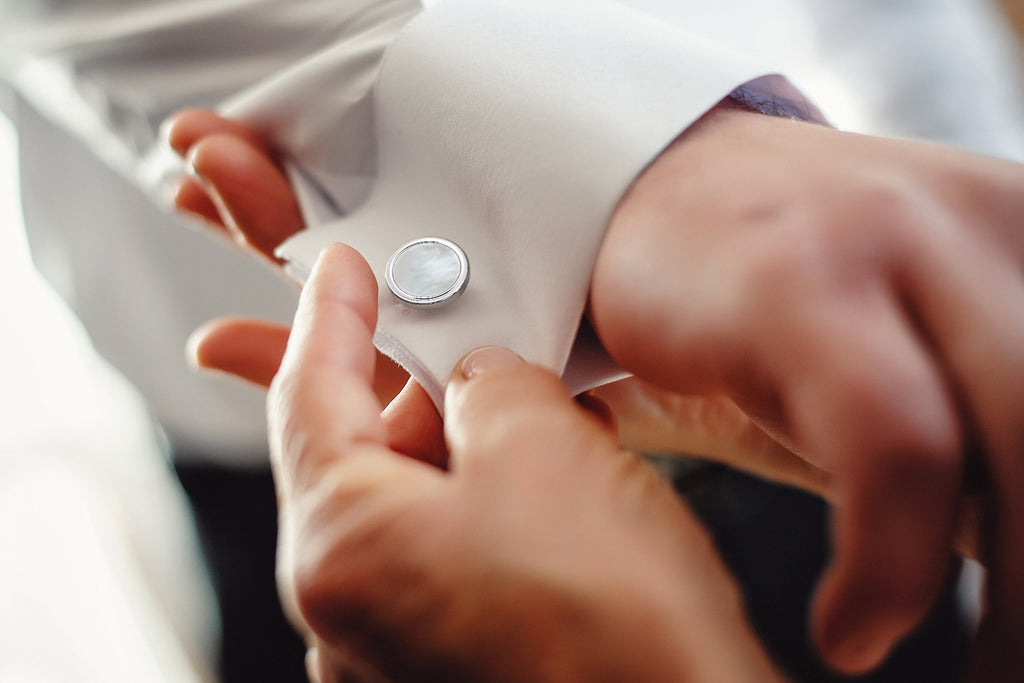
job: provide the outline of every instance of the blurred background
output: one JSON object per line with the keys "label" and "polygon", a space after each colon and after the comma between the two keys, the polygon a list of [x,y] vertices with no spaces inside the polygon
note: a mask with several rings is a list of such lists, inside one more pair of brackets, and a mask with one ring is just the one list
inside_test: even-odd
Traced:
{"label": "blurred background", "polygon": [[[14,126],[0,114],[0,359],[0,639],[0,681],[171,681],[216,680],[225,670],[217,663],[223,626],[190,505],[172,466],[170,445],[152,416],[151,403],[95,352],[92,342],[64,301],[34,269],[20,211],[18,141]],[[1024,61],[1018,36],[1024,35],[1024,0],[715,0],[715,8],[703,17],[705,32],[779,63],[839,127],[871,133],[925,138],[1024,162]],[[685,483],[710,517],[734,515],[728,523],[741,528],[759,508],[724,512],[708,501],[716,488]],[[973,569],[961,584],[961,605],[969,619],[980,576]],[[11,117],[19,107],[15,95],[0,88],[0,109]],[[776,500],[773,493],[760,490],[750,500]],[[664,10],[695,3],[661,0]],[[119,258],[117,245],[106,245],[111,259]],[[248,680],[286,680],[268,675]],[[301,677],[301,661],[291,674]]]}
{"label": "blurred background", "polygon": [[138,392],[96,354],[83,328],[33,266],[21,224],[15,132],[7,119],[0,116],[0,317],[3,321],[0,342],[0,489],[0,681],[193,681],[208,677],[209,663],[214,661],[219,628],[213,593],[202,562],[188,504],[167,461],[167,448]]}

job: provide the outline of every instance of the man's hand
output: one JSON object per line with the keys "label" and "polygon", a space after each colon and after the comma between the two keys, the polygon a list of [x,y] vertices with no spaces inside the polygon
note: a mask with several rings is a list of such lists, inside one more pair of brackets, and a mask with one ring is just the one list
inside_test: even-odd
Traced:
{"label": "man's hand", "polygon": [[926,144],[862,137],[722,106],[691,128],[641,176],[614,215],[592,279],[590,314],[603,344],[623,367],[671,391],[730,398],[788,448],[829,474],[835,486],[834,560],[817,593],[814,633],[828,661],[846,671],[868,670],[928,611],[947,566],[957,505],[970,466],[988,474],[991,584],[980,665],[1017,681],[1024,642],[1024,278],[1024,167]]}
{"label": "man's hand", "polygon": [[[274,248],[304,226],[296,200],[270,146],[257,132],[240,123],[204,110],[186,110],[169,119],[163,133],[172,147],[188,162],[191,173],[181,181],[175,200],[179,208],[229,236],[242,247],[276,264]],[[630,379],[600,388],[596,394],[614,409],[621,429],[621,444],[627,449],[698,455],[818,493],[827,493],[827,474],[795,456],[767,435],[727,398],[677,395],[639,380]],[[195,334],[193,355],[201,366],[237,375],[267,387],[277,370],[287,337],[287,329],[270,323],[236,319],[214,321]],[[424,404],[425,394],[414,381],[404,386],[409,377],[391,361],[379,355],[375,385],[382,403],[389,406],[396,394],[399,400],[384,412],[396,430],[401,423],[409,423],[410,440],[423,433],[429,410]],[[430,438],[434,461],[442,459],[437,438]],[[432,427],[427,431],[434,435],[440,429]]]}
{"label": "man's hand", "polygon": [[280,586],[294,617],[312,638],[311,670],[323,682],[336,680],[344,670],[402,680],[527,680],[764,681],[781,680],[746,625],[738,591],[727,576],[702,528],[670,489],[640,458],[619,450],[610,426],[572,401],[555,375],[524,363],[506,349],[484,348],[465,358],[451,380],[446,401],[445,432],[451,456],[447,473],[394,449],[371,386],[376,355],[371,342],[376,316],[376,282],[367,264],[352,250],[337,244],[325,251],[304,290],[282,368],[273,382],[269,404],[272,452],[281,505]]}
{"label": "man's hand", "polygon": [[177,113],[164,124],[162,133],[172,148],[187,160],[191,173],[180,182],[174,201],[177,207],[228,233],[238,243],[277,263],[273,253],[277,246],[303,228],[303,219],[294,193],[271,148],[261,135],[244,124],[206,110],[192,109]]}
{"label": "man's hand", "polygon": [[[831,662],[848,671],[869,668],[927,610],[946,564],[958,496],[964,487],[964,452],[977,452],[998,460],[995,503],[994,552],[983,560],[997,562],[988,632],[989,653],[1014,653],[1021,612],[1019,507],[1010,496],[1021,483],[1019,447],[1014,453],[1014,392],[1020,392],[1019,321],[1020,284],[1016,278],[1021,242],[1020,167],[921,144],[862,138],[722,107],[690,130],[640,178],[614,217],[594,278],[590,315],[619,363],[667,389],[634,379],[598,391],[615,410],[630,448],[677,449],[706,456],[826,495],[840,506],[836,529],[837,557],[817,604],[817,638]],[[302,225],[297,207],[271,152],[255,133],[206,111],[181,113],[168,128],[171,145],[191,159],[196,175],[184,181],[177,203],[265,255]],[[275,373],[286,330],[262,350],[232,340],[248,336],[245,321],[232,321],[226,336],[207,329],[206,365],[231,370],[249,362],[248,377],[265,383]],[[384,415],[393,428],[406,423],[405,446],[432,432],[429,460],[444,461],[439,427],[422,390],[412,382]],[[977,552],[978,518],[973,504],[960,517],[955,547]],[[405,375],[381,358],[382,397],[393,396]],[[989,329],[996,344],[990,357],[977,350]],[[253,198],[273,198],[267,211]],[[991,259],[1002,264],[983,273]]]}
{"label": "man's hand", "polygon": [[[276,154],[260,134],[243,124],[206,110],[192,109],[175,114],[163,126],[163,135],[171,147],[187,161],[190,172],[180,183],[174,199],[177,208],[200,219],[216,230],[225,234],[240,246],[275,264],[280,264],[273,253],[279,245],[305,226],[293,189],[278,164]],[[283,343],[282,334],[256,330],[256,338],[246,342],[237,321],[215,321],[202,332],[212,336],[223,322],[228,327],[219,339],[242,343],[242,349],[232,358],[229,344],[207,344],[206,351],[217,355],[206,365],[216,367],[213,361],[247,365],[248,369],[241,367],[224,368],[257,383],[268,384],[276,369]],[[377,365],[376,392],[386,406],[402,391],[427,397],[420,387],[408,385],[409,377],[405,370],[381,355]],[[266,350],[256,348],[261,341],[267,341]]]}

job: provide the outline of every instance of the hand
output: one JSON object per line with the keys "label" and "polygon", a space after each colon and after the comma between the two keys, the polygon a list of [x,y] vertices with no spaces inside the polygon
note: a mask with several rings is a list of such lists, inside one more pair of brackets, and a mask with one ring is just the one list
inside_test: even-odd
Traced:
{"label": "hand", "polygon": [[[835,500],[835,482],[829,475],[781,446],[727,398],[678,395],[632,377],[601,387],[576,399],[594,411],[603,409],[605,420],[616,425],[620,448],[648,453],[695,455],[830,499]],[[193,359],[200,367],[233,375],[267,388],[279,368],[291,328],[259,320],[229,317],[213,322],[194,333],[190,346]],[[440,419],[428,397],[417,382],[411,381],[388,403],[382,414],[394,449],[444,468],[447,460]],[[961,502],[954,545],[958,553],[980,560],[979,501],[974,497],[965,497]],[[374,386],[382,384],[379,357]]]}
{"label": "hand", "polygon": [[[163,127],[168,143],[189,162],[191,174],[182,180],[175,199],[177,207],[232,237],[240,246],[276,263],[272,253],[279,244],[304,226],[294,193],[279,166],[271,146],[257,132],[240,123],[203,110],[187,110],[173,116]],[[597,394],[614,409],[619,423],[623,447],[634,450],[683,453],[705,457],[818,493],[826,492],[826,475],[780,446],[729,401],[720,397],[679,396],[632,378],[597,390]],[[267,323],[233,319],[213,322],[195,335],[194,353],[200,366],[230,372],[267,387],[276,372],[287,340],[287,329]],[[396,430],[403,417],[414,425],[408,431],[412,440],[424,427],[426,411],[421,407],[422,390],[410,384],[401,395],[402,401],[385,414]],[[408,375],[384,356],[378,357],[376,385],[381,402],[387,406],[407,382]],[[441,458],[436,439],[430,439],[434,460]]]}
{"label": "hand", "polygon": [[[183,181],[177,197],[178,207],[202,218],[208,223],[232,236],[237,242],[271,260],[274,247],[302,225],[294,199],[267,146],[251,130],[206,112],[187,112],[177,117],[168,128],[171,142],[183,155],[189,156],[195,174]],[[224,319],[202,328],[193,338],[193,354],[201,366],[234,374],[266,387],[277,373],[290,330],[275,324],[245,319]],[[722,429],[718,420],[694,422],[666,425],[663,419],[671,417],[674,421],[684,416],[664,409],[667,405],[681,405],[651,387],[640,388],[640,382],[628,381],[620,384],[626,391],[610,388],[602,389],[626,418],[624,424],[630,432],[649,440],[654,434],[661,434],[679,444],[681,439],[689,445],[716,443],[702,434],[735,434],[742,430]],[[446,467],[448,455],[440,431],[439,419],[420,385],[410,381],[382,414],[388,448],[414,459]],[[340,650],[321,647],[316,666],[325,678],[342,670],[351,671],[349,660]],[[394,383],[389,360],[382,374],[378,357],[376,387]],[[643,417],[644,428],[655,427],[660,416],[662,429],[638,430],[634,418]],[[251,206],[252,198],[272,198],[272,206]],[[740,414],[733,412],[695,410],[695,415]],[[757,667],[765,667],[764,658],[755,644]],[[696,409],[700,399],[694,398],[685,404]],[[737,637],[751,638],[742,625]],[[725,446],[714,452],[740,453]],[[662,406],[656,417],[647,407]],[[735,589],[729,586],[729,600],[735,600]],[[659,395],[655,402],[647,402],[654,393]],[[744,444],[757,442],[743,438]]]}
{"label": "hand", "polygon": [[173,202],[178,208],[205,221],[210,225],[227,233],[238,243],[277,263],[273,253],[277,246],[303,228],[303,220],[295,195],[270,146],[258,132],[241,123],[204,110],[183,110],[169,119],[162,125],[162,134],[172,148],[187,160],[190,173],[180,183]]}
{"label": "hand", "polygon": [[[294,192],[279,165],[273,149],[260,133],[241,123],[206,110],[193,109],[178,112],[162,125],[162,134],[172,148],[186,159],[190,173],[180,182],[174,200],[178,209],[200,219],[244,248],[275,264],[281,263],[274,255],[276,247],[305,226]],[[229,321],[228,339],[245,344],[237,359],[229,359],[224,351],[218,352],[217,359],[232,364],[248,364],[248,371],[238,373],[260,384],[268,384],[276,370],[286,333],[270,333],[270,325],[257,325],[254,339],[246,339],[239,326],[242,321]],[[408,383],[409,377],[403,368],[381,355],[377,365],[376,391],[383,404],[388,405]],[[256,340],[268,341],[265,352],[256,348]],[[203,333],[212,334],[220,323],[214,321]],[[252,372],[262,373],[260,377],[251,376]],[[418,389],[408,388],[414,394]]]}
{"label": "hand", "polygon": [[1024,167],[920,143],[868,138],[721,106],[690,129],[641,176],[614,215],[592,279],[590,316],[603,344],[623,367],[672,392],[728,397],[792,451],[828,473],[835,485],[835,558],[816,595],[814,630],[819,647],[832,664],[848,672],[870,669],[929,610],[947,564],[959,496],[966,486],[967,454],[976,454],[988,476],[991,583],[978,663],[994,677],[1015,678],[1024,646],[1024,364]]}
{"label": "hand", "polygon": [[[756,410],[749,396],[735,395],[756,420],[741,412],[727,395],[686,395],[662,390],[635,379],[600,389],[599,393],[618,413],[624,440],[631,447],[681,451],[705,456],[825,495],[834,501],[837,495],[833,477],[846,474],[825,466],[817,459],[800,460],[761,429],[770,424],[771,410]],[[294,199],[267,146],[250,130],[206,112],[185,112],[169,128],[172,145],[191,158],[197,176],[186,180],[178,197],[178,206],[203,216],[267,256],[278,242],[302,225]],[[279,331],[279,343],[269,345],[270,353],[261,354],[252,348],[255,337],[244,331],[245,322],[232,321],[233,335],[211,335],[204,348],[219,360],[206,359],[206,365],[249,363],[252,355],[262,356],[262,381],[267,382],[277,367],[285,331]],[[414,386],[402,393],[412,401],[401,401],[384,414],[390,425],[413,425],[405,430],[407,446],[421,442],[417,436],[428,421],[422,408],[422,391]],[[961,515],[956,548],[977,553],[977,514]],[[406,376],[382,358],[384,385],[399,386]],[[255,210],[249,205],[253,197],[277,197],[270,210]],[[427,455],[440,463],[445,456],[435,437]],[[619,211],[611,232],[621,234],[625,211]],[[793,438],[777,426],[773,434],[793,446]],[[239,348],[231,339],[248,336],[249,343]],[[230,352],[212,352],[219,338]],[[396,392],[393,387],[379,392],[386,400]],[[692,384],[683,388],[701,390],[701,386]],[[869,666],[862,661],[851,668]],[[282,213],[279,205],[292,206]],[[427,433],[439,431],[434,425]]]}
{"label": "hand", "polygon": [[630,450],[668,455],[674,454],[696,456],[733,467],[776,482],[796,487],[829,499],[833,490],[831,478],[827,473],[791,452],[770,436],[732,401],[724,396],[685,395],[668,391],[636,377],[632,377],[599,387],[591,393],[609,406],[618,423],[620,445]]}
{"label": "hand", "polygon": [[577,406],[553,374],[526,364],[505,349],[487,348],[468,356],[452,378],[446,401],[445,429],[451,457],[448,473],[394,450],[371,386],[376,358],[370,339],[376,318],[376,284],[368,265],[351,249],[337,244],[325,251],[303,293],[285,359],[272,385],[269,406],[273,460],[281,503],[280,586],[292,613],[312,638],[311,668],[321,681],[333,681],[341,670],[408,680],[562,680],[771,681],[780,679],[746,625],[739,594],[715,554],[704,531],[671,490],[642,460],[617,448],[615,435],[605,422]]}

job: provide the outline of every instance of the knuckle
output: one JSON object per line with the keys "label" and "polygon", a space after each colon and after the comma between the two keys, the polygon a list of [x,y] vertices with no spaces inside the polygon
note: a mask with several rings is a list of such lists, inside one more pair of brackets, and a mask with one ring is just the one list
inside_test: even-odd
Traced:
{"label": "knuckle", "polygon": [[929,472],[939,475],[951,474],[960,468],[962,459],[962,441],[960,431],[953,420],[921,420],[918,415],[911,414],[899,419],[898,414],[895,426],[896,436],[893,441],[893,456],[897,462],[912,468],[916,472]]}
{"label": "knuckle", "polygon": [[787,229],[789,239],[780,240],[772,245],[758,245],[757,253],[748,255],[748,276],[747,287],[753,292],[799,291],[816,281],[823,272],[824,256],[821,250],[821,241],[818,235],[810,234],[808,230],[791,227]]}
{"label": "knuckle", "polygon": [[890,251],[902,245],[913,249],[924,239],[932,238],[938,228],[927,207],[931,200],[923,190],[915,186],[908,180],[886,176],[860,180],[846,195],[837,212],[838,220],[834,223],[836,230],[843,231],[842,239],[836,240],[846,256],[858,256],[876,262],[887,257]]}
{"label": "knuckle", "polygon": [[918,477],[930,474],[939,476],[954,473],[961,468],[961,454],[957,439],[953,435],[909,426],[902,429],[898,439],[894,439],[891,449],[895,468],[907,470]]}
{"label": "knuckle", "polygon": [[879,494],[883,496],[887,490],[891,496],[912,493],[916,496],[921,491],[946,490],[959,479],[964,460],[957,435],[951,430],[936,431],[906,422],[892,422],[881,436],[881,440],[869,466],[874,469]]}
{"label": "knuckle", "polygon": [[923,367],[907,368],[883,357],[853,355],[861,359],[831,370],[834,374],[826,381],[840,392],[830,410],[842,424],[842,439],[849,449],[850,467],[880,482],[884,480],[894,486],[923,485],[929,486],[956,478],[964,457],[964,438],[961,420],[940,379]]}
{"label": "knuckle", "polygon": [[934,579],[925,580],[920,571],[916,570],[909,574],[879,574],[877,569],[865,569],[861,574],[850,578],[850,583],[845,588],[850,601],[858,605],[862,612],[873,615],[872,628],[879,632],[897,634],[904,633],[915,625],[928,611],[934,601],[938,588]]}
{"label": "knuckle", "polygon": [[922,218],[921,195],[908,181],[883,176],[857,180],[834,194],[823,197],[800,213],[794,213],[778,230],[772,244],[759,244],[758,249],[765,255],[760,265],[758,284],[765,287],[788,283],[795,287],[859,284],[874,276],[900,243],[915,244],[927,224]]}
{"label": "knuckle", "polygon": [[297,609],[302,618],[314,631],[321,632],[325,622],[329,622],[331,609],[326,606],[335,604],[339,585],[344,585],[339,572],[328,576],[321,564],[314,564],[308,560],[294,567],[290,579],[292,584],[291,591],[294,596]]}
{"label": "knuckle", "polygon": [[[813,304],[828,290],[837,274],[839,266],[829,254],[827,242],[818,231],[802,226],[790,226],[785,229],[785,235],[777,235],[774,239],[752,241],[733,252],[738,275],[735,288],[727,294],[722,311],[728,313],[734,325],[748,324],[760,327],[766,324],[779,325],[792,325],[814,308]],[[709,329],[723,329],[721,322]],[[712,315],[708,320],[716,322]]]}
{"label": "knuckle", "polygon": [[912,214],[917,203],[914,192],[906,181],[888,175],[860,179],[847,189],[844,195],[845,202],[843,206],[846,211],[841,215],[851,215],[863,218],[873,223],[889,223],[893,221],[901,222],[905,217]]}
{"label": "knuckle", "polygon": [[295,605],[304,622],[313,630],[321,635],[344,628],[346,624],[356,629],[359,623],[367,620],[372,612],[366,589],[372,578],[357,569],[355,564],[348,562],[334,562],[308,560],[296,566],[292,578]]}
{"label": "knuckle", "polygon": [[962,456],[962,440],[960,430],[953,415],[941,407],[930,408],[901,401],[863,384],[850,390],[853,394],[849,402],[850,410],[866,417],[862,424],[872,425],[870,438],[880,445],[879,456],[887,468],[923,473],[947,474],[959,468]]}
{"label": "knuckle", "polygon": [[403,526],[396,519],[397,511],[390,514],[360,514],[353,508],[340,513],[335,506],[326,505],[309,511],[305,519],[297,520],[298,540],[290,568],[291,587],[296,607],[303,620],[315,631],[320,634],[361,632],[373,627],[379,607],[397,587],[389,585],[389,578],[395,574],[405,554],[388,551],[397,544],[402,545],[401,535]]}

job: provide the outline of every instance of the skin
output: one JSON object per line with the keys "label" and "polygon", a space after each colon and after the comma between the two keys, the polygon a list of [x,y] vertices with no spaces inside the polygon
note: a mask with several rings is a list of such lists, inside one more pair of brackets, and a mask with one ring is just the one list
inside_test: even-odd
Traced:
{"label": "skin", "polygon": [[[1024,317],[1008,313],[1023,310],[1024,172],[1020,166],[919,143],[869,138],[758,115],[724,104],[695,124],[638,178],[611,220],[593,276],[588,316],[613,358],[640,378],[602,389],[629,445],[703,454],[824,494],[836,505],[833,561],[817,592],[813,633],[822,655],[840,671],[869,670],[924,615],[937,592],[951,549],[969,547],[993,570],[976,666],[984,680],[1016,680],[1024,627],[1024,506],[1013,495],[1023,484]],[[287,196],[287,183],[263,144],[206,111],[177,116],[167,131],[172,145],[190,159],[194,172],[178,194],[180,207],[209,219],[267,257],[283,233],[302,225],[297,213],[254,212],[246,205],[255,187],[268,196]],[[440,431],[413,384],[385,411],[385,419],[417,425],[425,435]],[[208,354],[218,343],[199,343]],[[277,366],[271,351],[263,364]]]}
{"label": "skin", "polygon": [[1024,167],[932,145],[859,136],[723,106],[692,128],[645,172],[619,206],[598,259],[591,286],[591,321],[610,354],[624,367],[670,391],[726,396],[792,451],[831,475],[834,482],[834,558],[817,592],[812,625],[818,648],[835,667],[852,672],[870,669],[927,612],[939,588],[955,531],[960,496],[969,485],[967,463],[987,474],[986,558],[992,573],[979,661],[993,681],[1018,678],[1024,633],[1024,400]]}
{"label": "skin", "polygon": [[[277,263],[272,251],[282,241],[302,228],[303,222],[289,184],[261,137],[245,126],[205,110],[185,110],[166,122],[163,134],[173,148],[187,160],[190,174],[181,180],[175,201],[179,209],[200,219],[258,257]],[[818,493],[827,492],[828,474],[796,456],[767,435],[727,398],[683,395],[661,389],[641,380],[629,380],[597,389],[595,395],[611,406],[619,421],[623,446],[634,450],[696,454]],[[227,319],[213,322],[193,335],[193,352],[199,366],[227,371],[266,387],[276,371],[289,329],[269,323],[239,319]],[[376,389],[390,420],[399,414],[423,428],[433,412],[426,394],[415,385],[405,386],[409,376],[385,357],[378,355]],[[278,198],[284,208],[266,212],[252,209],[253,196]],[[391,405],[395,395],[402,399],[399,406]],[[430,432],[440,433],[440,419]]]}
{"label": "skin", "polygon": [[667,485],[642,459],[619,449],[614,429],[572,400],[556,376],[499,347],[486,347],[465,357],[453,376],[446,396],[445,437],[450,455],[446,471],[395,448],[373,388],[375,356],[371,335],[376,323],[376,281],[368,265],[350,248],[336,244],[325,251],[304,290],[287,350],[269,393],[270,439],[280,504],[279,584],[288,608],[311,642],[308,666],[314,679],[327,683],[352,675],[368,680],[593,681],[782,681],[746,624],[738,590],[719,561],[703,528]]}

